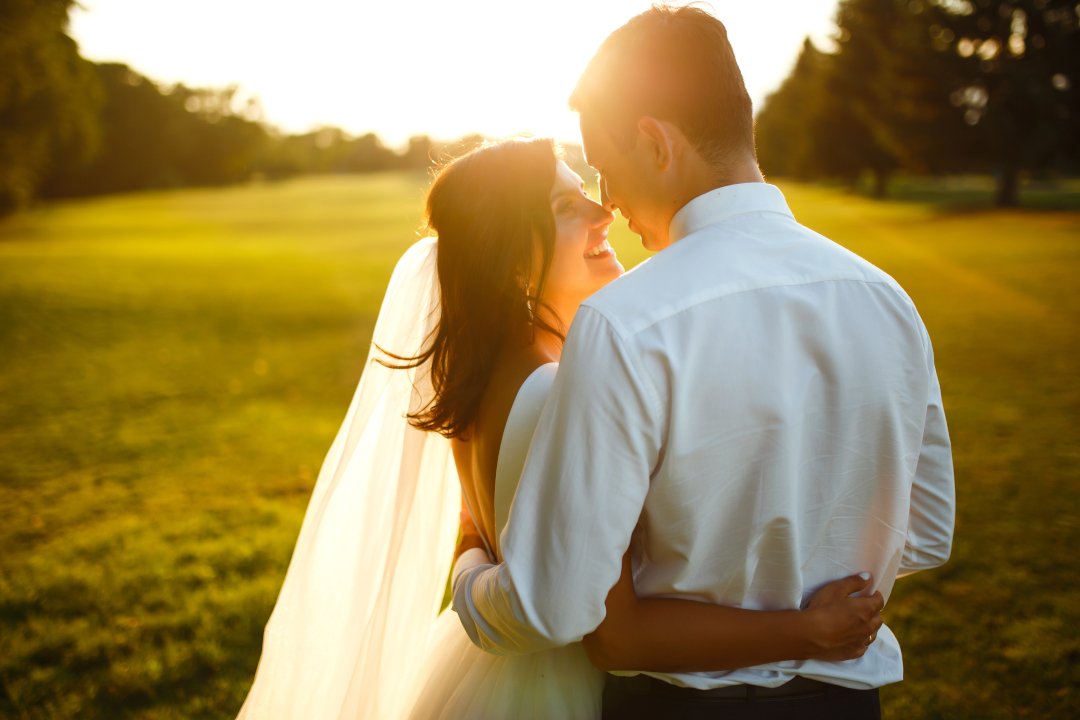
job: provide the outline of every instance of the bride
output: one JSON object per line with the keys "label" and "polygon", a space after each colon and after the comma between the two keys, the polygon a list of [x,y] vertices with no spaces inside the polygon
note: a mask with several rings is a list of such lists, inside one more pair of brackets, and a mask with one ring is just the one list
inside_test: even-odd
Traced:
{"label": "bride", "polygon": [[524,656],[493,656],[473,647],[452,610],[442,610],[451,562],[465,550],[479,547],[498,560],[500,531],[512,518],[513,495],[534,428],[556,368],[566,330],[582,300],[623,272],[606,238],[613,214],[588,198],[580,178],[559,158],[551,140],[514,140],[479,148],[444,167],[427,197],[427,224],[439,237],[420,240],[406,252],[393,272],[374,332],[372,351],[347,415],[320,472],[279,598],[265,630],[262,657],[239,718],[446,718],[599,718],[604,675],[592,665],[644,670],[718,670],[807,657],[842,660],[860,656],[879,625],[880,596],[851,598],[870,584],[856,575],[823,586],[802,611],[756,612],[674,599],[636,598],[628,562],[608,598],[608,618],[584,643]]}

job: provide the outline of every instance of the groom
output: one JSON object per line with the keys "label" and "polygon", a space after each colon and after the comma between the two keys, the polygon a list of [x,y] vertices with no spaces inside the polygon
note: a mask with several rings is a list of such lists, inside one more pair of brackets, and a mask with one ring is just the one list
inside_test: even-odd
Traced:
{"label": "groom", "polygon": [[[577,642],[605,620],[605,598],[620,574],[620,560],[629,546],[639,596],[672,596],[755,609],[797,608],[825,581],[867,569],[887,599],[896,576],[941,565],[950,556],[955,499],[950,446],[929,336],[911,300],[889,275],[796,222],[778,188],[764,183],[755,158],[751,105],[722,23],[701,9],[654,7],[615,31],[592,59],[570,101],[579,115],[587,160],[599,171],[604,202],[621,211],[647,248],[659,253],[582,304],[569,333],[558,375],[537,430],[502,543],[504,562],[493,566],[476,550],[462,556],[455,571],[454,606],[474,643],[492,652],[517,653]],[[847,662],[793,661],[715,673],[657,673],[609,678],[604,717],[697,717],[707,707],[719,717],[879,717],[877,687],[902,680],[902,656],[894,634],[885,625],[862,657]]]}

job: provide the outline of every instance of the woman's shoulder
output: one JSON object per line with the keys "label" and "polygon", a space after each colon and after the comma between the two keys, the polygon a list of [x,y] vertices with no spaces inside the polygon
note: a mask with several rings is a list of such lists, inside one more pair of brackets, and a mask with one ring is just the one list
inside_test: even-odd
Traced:
{"label": "woman's shoulder", "polygon": [[534,347],[527,346],[507,349],[500,356],[494,367],[485,399],[491,401],[493,405],[504,407],[504,418],[519,397],[523,388],[529,385],[532,392],[550,388],[550,377],[554,377],[554,369],[558,366],[546,355]]}

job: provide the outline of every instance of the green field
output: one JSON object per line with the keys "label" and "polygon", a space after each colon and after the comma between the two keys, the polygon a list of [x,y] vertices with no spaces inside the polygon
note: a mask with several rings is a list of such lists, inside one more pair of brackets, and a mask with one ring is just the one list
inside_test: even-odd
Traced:
{"label": "green field", "polygon": [[[0,718],[229,718],[239,709],[258,660],[262,629],[274,602],[315,476],[355,387],[389,269],[418,231],[424,175],[389,174],[363,177],[306,179],[272,185],[131,195],[46,207],[0,222]],[[954,558],[945,568],[901,580],[885,613],[905,649],[907,682],[882,692],[887,718],[1080,718],[1080,599],[1077,594],[1080,457],[1080,284],[1080,211],[993,211],[935,194],[882,203],[810,186],[784,186],[799,219],[879,264],[909,289],[932,332],[954,444],[959,508]],[[628,266],[644,255],[620,224],[615,243]]]}

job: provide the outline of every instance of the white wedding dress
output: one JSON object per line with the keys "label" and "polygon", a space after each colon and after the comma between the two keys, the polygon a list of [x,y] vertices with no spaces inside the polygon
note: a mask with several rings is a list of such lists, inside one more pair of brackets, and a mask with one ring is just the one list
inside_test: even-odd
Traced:
{"label": "white wedding dress", "polygon": [[[604,674],[591,664],[579,644],[527,655],[502,656],[486,653],[472,644],[452,609],[447,609],[438,618],[432,644],[420,675],[420,695],[409,717],[413,720],[482,720],[504,718],[522,720],[587,720],[600,717]],[[495,515],[498,533],[505,525],[518,480],[524,465],[532,435],[555,374],[556,364],[539,367],[528,377],[517,393],[502,436],[497,464],[495,492]]]}
{"label": "white wedding dress", "polygon": [[[346,416],[319,473],[281,591],[265,629],[259,667],[237,720],[483,720],[599,717],[603,675],[591,666],[579,645],[525,656],[490,656],[471,644],[452,609],[439,614],[458,531],[461,494],[449,441],[438,434],[420,431],[407,423],[406,414],[424,406],[432,394],[427,365],[405,370],[383,366],[387,351],[412,357],[426,345],[438,320],[437,241],[426,237],[410,247],[395,267],[373,332],[373,346]],[[536,421],[551,383],[554,365],[534,371],[519,391],[506,425],[497,465],[496,521],[503,528]]]}

